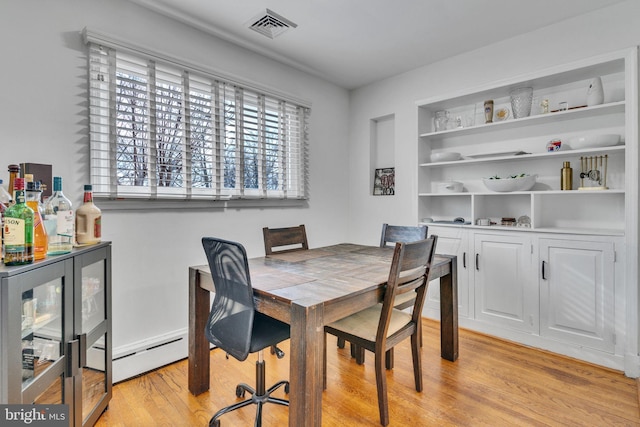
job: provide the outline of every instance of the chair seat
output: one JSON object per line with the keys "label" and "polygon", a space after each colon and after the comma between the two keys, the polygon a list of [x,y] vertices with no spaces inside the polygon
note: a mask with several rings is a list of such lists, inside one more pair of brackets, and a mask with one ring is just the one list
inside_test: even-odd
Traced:
{"label": "chair seat", "polygon": [[[383,304],[379,303],[371,307],[327,325],[328,330],[332,329],[375,343],[377,330],[380,320]],[[387,337],[390,337],[411,321],[411,314],[396,309],[393,310],[388,328]]]}
{"label": "chair seat", "polygon": [[254,316],[254,320],[249,352],[254,353],[272,345],[277,344],[289,338],[290,336],[290,326],[287,324],[258,312],[255,312]]}

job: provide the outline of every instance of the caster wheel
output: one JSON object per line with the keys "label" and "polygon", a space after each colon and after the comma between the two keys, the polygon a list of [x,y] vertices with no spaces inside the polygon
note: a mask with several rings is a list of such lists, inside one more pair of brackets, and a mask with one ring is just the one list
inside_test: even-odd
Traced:
{"label": "caster wheel", "polygon": [[290,384],[288,383],[286,383],[284,389],[285,394],[289,394],[290,388]]}
{"label": "caster wheel", "polygon": [[238,398],[244,398],[245,394],[245,390],[242,387],[238,386],[236,388],[236,393],[235,393]]}

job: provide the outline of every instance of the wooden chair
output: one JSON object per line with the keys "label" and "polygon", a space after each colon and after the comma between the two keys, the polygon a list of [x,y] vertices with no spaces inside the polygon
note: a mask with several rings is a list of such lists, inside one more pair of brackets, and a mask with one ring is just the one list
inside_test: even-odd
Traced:
{"label": "wooden chair", "polygon": [[[265,251],[266,256],[270,255],[309,249],[307,239],[305,225],[300,225],[296,227],[274,228],[263,227],[263,232]],[[272,354],[276,354],[279,350],[273,345],[270,350]],[[279,248],[281,249],[274,250],[274,248]]]}
{"label": "wooden chair", "polygon": [[[428,230],[428,226],[404,226],[390,225],[385,222],[382,226],[382,230],[380,243],[380,247],[390,247],[389,243],[393,243],[402,242],[404,243],[427,239]],[[412,304],[412,295],[406,294],[397,299],[395,308],[404,309],[409,308]],[[364,353],[359,351],[355,345],[351,342],[351,352],[353,358],[354,356],[359,364],[364,364]],[[344,348],[345,343],[341,338],[338,342],[338,348]],[[393,353],[392,351],[389,358],[392,368],[393,364]]]}
{"label": "wooden chair", "polygon": [[385,222],[382,226],[382,231],[381,236],[380,247],[391,246],[387,243],[406,242],[410,242],[427,239],[428,226],[403,226],[389,225]]}
{"label": "wooden chair", "polygon": [[[326,390],[327,380],[326,335],[331,334],[355,344],[361,353],[366,349],[375,353],[375,368],[380,421],[383,426],[389,425],[389,418],[386,375],[383,366],[390,369],[386,362],[388,353],[396,345],[405,339],[410,337],[413,362],[415,387],[418,392],[422,391],[422,376],[420,338],[420,328],[421,316],[428,285],[429,270],[434,256],[438,236],[433,236],[428,239],[410,243],[396,243],[383,302],[325,326],[324,375],[324,386]],[[410,313],[395,308],[396,297],[407,294],[414,296],[412,309]]]}
{"label": "wooden chair", "polygon": [[[264,227],[263,231],[265,250],[265,255],[270,255],[278,253],[282,253],[309,249],[308,244],[305,227],[303,224],[296,227],[278,228],[269,229],[268,227]],[[274,248],[281,248],[275,251]]]}

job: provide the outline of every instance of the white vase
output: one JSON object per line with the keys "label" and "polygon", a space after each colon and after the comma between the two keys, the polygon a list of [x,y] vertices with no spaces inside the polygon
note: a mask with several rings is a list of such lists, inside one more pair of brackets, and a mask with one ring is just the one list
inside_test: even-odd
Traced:
{"label": "white vase", "polygon": [[592,106],[602,104],[604,101],[604,93],[601,78],[597,77],[592,79],[589,85],[587,92],[587,106]]}

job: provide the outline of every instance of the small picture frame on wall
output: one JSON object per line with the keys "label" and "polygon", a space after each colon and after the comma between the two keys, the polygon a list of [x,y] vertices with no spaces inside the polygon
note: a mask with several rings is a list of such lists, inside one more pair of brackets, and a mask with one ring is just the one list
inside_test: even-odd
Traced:
{"label": "small picture frame on wall", "polygon": [[373,195],[395,195],[395,168],[378,168],[380,169],[375,169]]}

